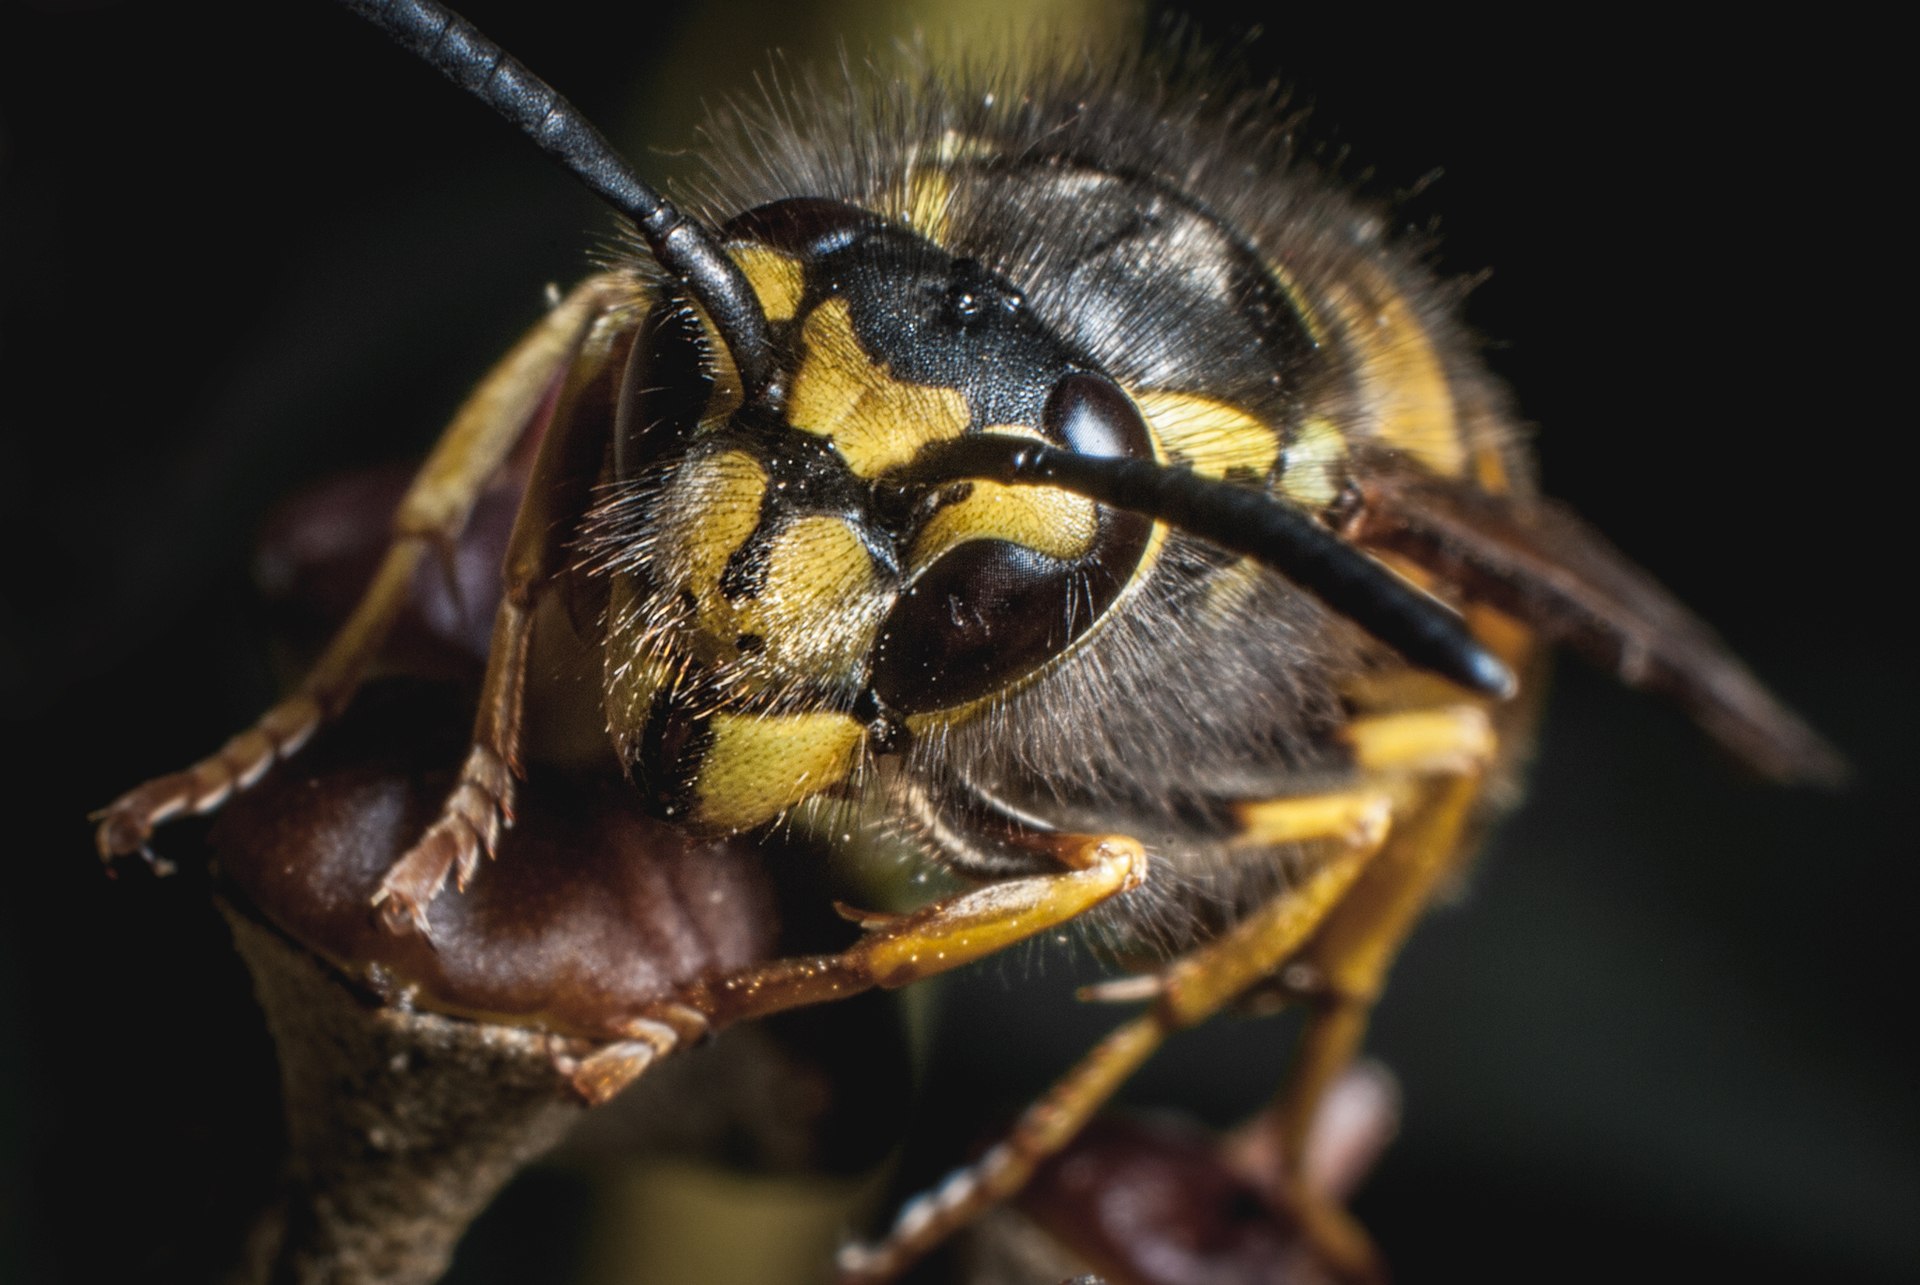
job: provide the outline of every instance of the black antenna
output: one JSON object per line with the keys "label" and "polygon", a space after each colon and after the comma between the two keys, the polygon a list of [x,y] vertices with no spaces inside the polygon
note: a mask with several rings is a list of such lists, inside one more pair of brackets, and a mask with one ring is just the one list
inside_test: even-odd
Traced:
{"label": "black antenna", "polygon": [[926,449],[913,464],[892,475],[888,481],[915,488],[974,478],[1013,485],[1047,485],[1081,495],[1099,503],[1152,518],[1272,567],[1417,665],[1472,690],[1503,699],[1513,694],[1517,684],[1509,668],[1475,639],[1455,612],[1418,590],[1296,508],[1265,493],[1143,459],[1080,454],[1026,439],[987,433],[958,438]]}
{"label": "black antenna", "polygon": [[512,123],[604,200],[634,221],[660,266],[686,289],[712,319],[731,355],[749,401],[768,394],[773,364],[765,317],[748,281],[706,228],[685,216],[660,193],[642,181],[589,121],[560,94],[462,18],[432,0],[340,0],[344,4]]}

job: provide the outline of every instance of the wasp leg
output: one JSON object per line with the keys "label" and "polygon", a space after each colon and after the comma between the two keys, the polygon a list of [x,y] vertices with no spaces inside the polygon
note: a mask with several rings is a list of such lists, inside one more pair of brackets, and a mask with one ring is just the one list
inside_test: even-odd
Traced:
{"label": "wasp leg", "polygon": [[420,838],[387,872],[373,898],[389,930],[428,932],[427,909],[452,873],[462,890],[469,884],[482,853],[493,854],[501,831],[511,825],[527,659],[533,635],[533,615],[527,603],[508,595],[497,609],[471,746],[459,775],[437,818]]}
{"label": "wasp leg", "polygon": [[1279,1193],[1328,1260],[1359,1277],[1376,1272],[1377,1258],[1367,1235],[1338,1204],[1308,1183],[1299,1159],[1308,1155],[1309,1132],[1332,1085],[1354,1062],[1365,1034],[1371,1009],[1394,957],[1437,890],[1447,884],[1468,852],[1463,836],[1475,813],[1482,771],[1494,756],[1494,733],[1484,711],[1472,705],[1357,719],[1347,730],[1356,765],[1382,783],[1397,783],[1401,799],[1392,836],[1289,966],[1288,973],[1309,980],[1303,988],[1311,1007],[1292,1066],[1274,1112],[1280,1154],[1291,1167]]}
{"label": "wasp leg", "polygon": [[373,899],[390,929],[428,931],[426,911],[451,874],[464,891],[483,857],[494,855],[501,832],[513,823],[514,781],[523,774],[520,761],[528,665],[540,601],[560,585],[570,539],[589,500],[592,483],[602,461],[616,403],[606,375],[620,372],[633,337],[632,326],[596,326],[590,314],[588,330],[566,367],[511,532],[469,753],[437,819],[387,873]]}
{"label": "wasp leg", "polygon": [[1005,1139],[940,1186],[905,1206],[885,1239],[874,1245],[843,1248],[838,1265],[842,1281],[882,1281],[892,1278],[990,1206],[1017,1193],[1043,1161],[1064,1148],[1113,1093],[1173,1033],[1205,1021],[1294,956],[1348,892],[1386,840],[1395,803],[1390,791],[1362,789],[1261,803],[1260,814],[1270,831],[1294,839],[1334,840],[1339,848],[1301,883],[1266,904],[1227,933],[1171,964],[1159,980],[1154,1007],[1114,1031],[1022,1116]]}
{"label": "wasp leg", "polygon": [[556,1064],[586,1101],[605,1102],[660,1057],[722,1025],[843,998],[875,987],[896,988],[977,960],[1070,921],[1109,898],[1139,886],[1146,874],[1147,856],[1137,841],[1118,836],[1049,835],[1039,838],[1068,869],[1060,873],[1007,880],[898,916],[860,916],[869,933],[845,952],[776,961],[721,978],[692,984],[672,1000],[628,1021],[623,1038],[579,1060],[557,1055]]}
{"label": "wasp leg", "polygon": [[[1490,720],[1479,706],[1464,705],[1357,718],[1343,733],[1360,781],[1352,787],[1320,794],[1241,803],[1236,809],[1242,833],[1235,842],[1256,846],[1321,841],[1337,847],[1311,875],[1220,937],[1171,964],[1153,987],[1155,1005],[1148,1013],[1116,1030],[1017,1122],[1008,1138],[930,1193],[907,1205],[883,1242],[843,1250],[840,1266],[843,1281],[878,1281],[892,1278],[987,1207],[1018,1192],[1041,1162],[1062,1149],[1129,1075],[1176,1031],[1202,1023],[1287,964],[1322,959],[1316,949],[1362,889],[1399,890],[1409,879],[1393,859],[1404,850],[1450,858],[1454,847],[1433,848],[1458,830],[1433,831],[1431,795],[1459,799],[1462,819],[1495,744]],[[1377,1259],[1365,1233],[1335,1203],[1294,1183],[1287,1192],[1307,1234],[1335,1267],[1357,1278],[1377,1275]],[[1289,1091],[1287,1106],[1305,1108],[1300,1137],[1331,1080],[1319,1079],[1305,1095]],[[1408,899],[1417,911],[1444,870],[1428,873],[1428,877]],[[1355,927],[1371,927],[1373,915],[1355,915]],[[1368,905],[1386,905],[1389,897],[1375,893]],[[1402,834],[1402,817],[1416,824]],[[1386,941],[1388,958],[1399,938]],[[1341,1047],[1328,1038],[1329,1054]]]}
{"label": "wasp leg", "polygon": [[1114,896],[1139,886],[1146,876],[1148,859],[1139,842],[1125,836],[1047,836],[1067,871],[1001,881],[934,903],[908,915],[876,919],[867,935],[842,953],[779,960],[697,986],[680,997],[719,1025],[846,997],[876,987],[891,989],[970,963],[1064,924]]}
{"label": "wasp leg", "polygon": [[556,1070],[566,1076],[575,1092],[589,1105],[600,1105],[610,1100],[652,1065],[681,1046],[695,1044],[706,1036],[712,1026],[705,1014],[682,1003],[669,1001],[625,1022],[621,1038],[579,1058],[557,1051],[554,1058]]}
{"label": "wasp leg", "polygon": [[158,777],[133,789],[98,813],[97,845],[104,860],[144,851],[154,826],[174,816],[212,812],[234,793],[253,785],[273,764],[294,754],[324,722],[337,716],[349,702],[409,598],[418,570],[429,555],[449,548],[462,532],[476,501],[529,430],[539,431],[594,320],[631,292],[631,287],[609,274],[585,281],[543,319],[474,390],[416,475],[395,516],[392,543],[358,605],[299,688],[211,756],[185,770]]}

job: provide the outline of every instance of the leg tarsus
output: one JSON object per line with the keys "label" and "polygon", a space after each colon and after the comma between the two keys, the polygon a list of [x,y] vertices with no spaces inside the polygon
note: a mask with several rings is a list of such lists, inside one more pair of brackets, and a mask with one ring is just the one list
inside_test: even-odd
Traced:
{"label": "leg tarsus", "polygon": [[461,840],[452,832],[464,822],[443,818],[430,828],[420,841],[389,868],[372,900],[387,930],[397,935],[412,931],[430,940],[427,909],[442,889],[458,858]]}
{"label": "leg tarsus", "polygon": [[138,786],[95,814],[97,848],[103,860],[109,861],[139,853],[161,874],[172,868],[154,856],[148,843],[156,826],[176,816],[202,814],[214,810],[235,793],[256,783],[274,763],[291,756],[308,740],[325,716],[321,701],[304,690],[276,704],[252,727],[232,737],[214,754],[187,769],[157,777]]}
{"label": "leg tarsus", "polygon": [[483,857],[492,857],[502,831],[511,825],[512,775],[501,755],[485,745],[472,746],[460,777],[443,806],[441,814],[418,841],[388,871],[373,899],[389,931],[428,933],[427,910],[451,877],[462,891],[469,885]]}
{"label": "leg tarsus", "polygon": [[895,1278],[946,1238],[969,1223],[985,1209],[1012,1196],[1024,1186],[1040,1163],[1066,1146],[1095,1112],[1162,1043],[1166,1034],[1156,1012],[1134,1020],[1113,1031],[1039,1101],[1030,1106],[1004,1140],[990,1148],[975,1163],[953,1171],[939,1186],[904,1204],[887,1236],[872,1244],[844,1244],[835,1262],[840,1285],[873,1285]]}
{"label": "leg tarsus", "polygon": [[570,1088],[589,1106],[598,1106],[610,1100],[658,1061],[683,1046],[694,1044],[705,1038],[711,1028],[704,1014],[684,1004],[670,1001],[652,1007],[624,1023],[624,1038],[602,1045],[583,1057],[576,1057],[563,1046],[551,1046],[555,1069],[566,1079]]}
{"label": "leg tarsus", "polygon": [[522,730],[523,684],[535,617],[511,592],[498,607],[472,742],[465,762],[435,821],[415,845],[389,871],[372,901],[382,907],[385,924],[392,931],[426,931],[426,910],[451,876],[463,892],[476,874],[482,858],[493,856],[501,833],[511,825],[515,778],[514,763]]}
{"label": "leg tarsus", "polygon": [[395,516],[392,540],[374,578],[299,690],[208,758],[185,770],[162,776],[133,789],[97,814],[96,845],[105,861],[143,851],[156,825],[175,816],[210,812],[236,792],[252,785],[275,763],[292,755],[325,722],[342,713],[412,594],[416,574],[430,551],[450,570],[450,556],[477,500],[531,428],[540,428],[562,382],[576,374],[577,361],[596,322],[631,298],[632,286],[624,277],[609,272],[580,284],[505,357],[467,399],[411,483]]}

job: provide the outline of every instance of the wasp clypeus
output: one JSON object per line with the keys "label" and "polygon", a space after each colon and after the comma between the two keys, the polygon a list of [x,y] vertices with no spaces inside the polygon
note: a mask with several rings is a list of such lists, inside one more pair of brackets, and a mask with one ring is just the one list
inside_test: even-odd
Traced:
{"label": "wasp clypeus", "polygon": [[[541,701],[558,700],[535,642],[565,633],[593,658],[606,745],[654,815],[696,834],[752,834],[812,812],[846,835],[885,831],[977,887],[903,915],[872,914],[852,948],[709,979],[631,1023],[635,1039],[664,1050],[716,1025],[927,977],[1076,921],[1093,925],[1120,958],[1167,961],[1111,991],[1148,1001],[985,1155],[842,1264],[852,1276],[888,1277],[1026,1179],[1164,1039],[1260,989],[1312,999],[1297,1062],[1275,1109],[1284,1148],[1295,1155],[1326,1087],[1354,1056],[1387,966],[1421,909],[1460,863],[1518,743],[1539,649],[1556,642],[1677,703],[1737,755],[1779,780],[1832,778],[1838,761],[1686,612],[1568,513],[1537,494],[1502,400],[1459,331],[1446,296],[1371,210],[1288,167],[1283,127],[1261,94],[1210,98],[1150,64],[969,80],[920,71],[876,75],[835,100],[721,117],[709,209],[686,212],[639,179],[564,100],[458,18],[424,0],[349,0],[351,6],[518,125],[629,220],[636,250],[568,293],[476,389],[419,472],[397,514],[393,542],[358,608],[298,689],[207,761],[139,787],[106,809],[98,840],[108,858],[144,850],[158,821],[212,809],[290,755],[350,702],[422,566],[458,536],[489,481],[531,451],[470,748],[439,817],[387,873],[375,902],[392,929],[432,934],[431,907],[449,879],[464,888],[507,825]],[[1372,1251],[1343,1215],[1305,1188],[1284,1192],[1330,1257],[1363,1274]]]}

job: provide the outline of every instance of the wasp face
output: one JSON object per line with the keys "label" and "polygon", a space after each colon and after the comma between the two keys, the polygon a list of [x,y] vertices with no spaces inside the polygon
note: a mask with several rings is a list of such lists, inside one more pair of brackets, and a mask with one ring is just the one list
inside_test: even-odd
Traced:
{"label": "wasp face", "polygon": [[691,399],[673,374],[704,363],[711,346],[690,321],[658,325],[636,352],[636,389],[616,467],[623,477],[595,521],[596,562],[617,572],[609,677],[609,723],[660,811],[721,829],[752,825],[846,777],[863,749],[898,750],[918,722],[1016,686],[1083,638],[1114,603],[1147,549],[1150,523],[1066,492],[977,481],[914,489],[900,475],[928,448],[975,432],[1030,437],[1086,455],[1153,457],[1153,439],[1133,402],[1085,356],[1044,326],[1008,278],[852,205],[800,198],[756,208],[728,226],[729,250],[754,285],[780,348],[779,396],[743,404],[722,375]]}

